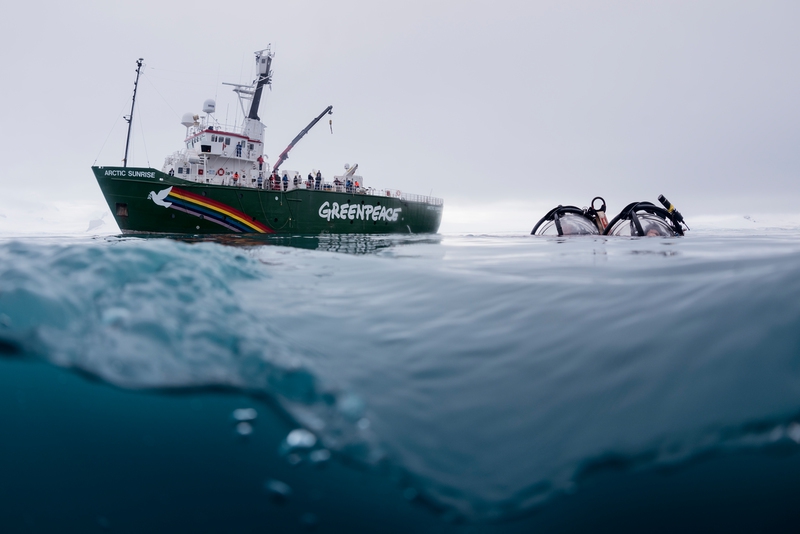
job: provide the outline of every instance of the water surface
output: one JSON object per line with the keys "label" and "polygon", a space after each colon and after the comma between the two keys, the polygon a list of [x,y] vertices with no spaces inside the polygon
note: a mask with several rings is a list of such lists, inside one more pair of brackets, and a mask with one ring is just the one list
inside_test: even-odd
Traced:
{"label": "water surface", "polygon": [[[283,434],[302,428],[314,437],[312,447],[268,446],[262,453],[280,463],[312,464],[311,453],[328,450],[343,472],[365,470],[397,491],[380,502],[422,511],[415,524],[423,528],[585,530],[554,513],[574,501],[588,511],[615,487],[621,498],[656,507],[641,495],[648,492],[700,497],[712,492],[750,502],[730,479],[755,488],[775,472],[798,473],[796,453],[800,439],[800,233],[776,230],[764,232],[698,232],[683,238],[630,239],[590,237],[552,240],[524,235],[334,236],[254,239],[76,238],[2,239],[0,248],[0,350],[10,357],[42,361],[127,390],[240,396],[284,422]],[[744,505],[727,509],[723,499],[683,517],[693,525],[738,508],[740,516],[730,525],[782,530],[794,513],[773,498],[770,518]],[[776,495],[797,499],[796,484],[767,484]]]}

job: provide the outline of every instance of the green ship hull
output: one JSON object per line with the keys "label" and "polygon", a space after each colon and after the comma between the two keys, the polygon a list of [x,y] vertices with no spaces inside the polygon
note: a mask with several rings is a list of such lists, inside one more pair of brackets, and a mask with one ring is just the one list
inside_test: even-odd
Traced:
{"label": "green ship hull", "polygon": [[200,183],[184,180],[152,168],[92,167],[95,177],[120,229],[125,233],[217,234],[246,233],[319,235],[329,233],[352,234],[417,233],[436,233],[440,225],[443,206],[438,199],[416,199],[351,192],[298,188],[285,191]]}

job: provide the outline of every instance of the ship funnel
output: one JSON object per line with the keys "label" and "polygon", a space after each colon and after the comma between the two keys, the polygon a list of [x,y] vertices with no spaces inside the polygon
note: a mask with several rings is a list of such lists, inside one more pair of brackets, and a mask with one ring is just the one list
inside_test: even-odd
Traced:
{"label": "ship funnel", "polygon": [[203,112],[209,114],[213,114],[215,111],[215,100],[211,99],[208,99],[204,101],[203,108]]}

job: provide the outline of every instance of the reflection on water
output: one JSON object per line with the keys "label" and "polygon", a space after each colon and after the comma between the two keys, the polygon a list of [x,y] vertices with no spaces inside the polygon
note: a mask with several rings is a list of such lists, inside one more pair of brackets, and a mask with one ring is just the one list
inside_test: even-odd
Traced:
{"label": "reflection on water", "polygon": [[414,236],[404,235],[366,234],[325,234],[317,236],[299,235],[284,235],[252,234],[242,235],[234,234],[194,235],[176,234],[172,235],[158,234],[138,234],[134,236],[127,235],[117,238],[121,240],[154,239],[170,239],[190,243],[212,242],[228,246],[242,247],[278,246],[343,253],[356,255],[371,254],[387,248],[411,244],[436,244],[441,242],[442,236],[429,234]]}

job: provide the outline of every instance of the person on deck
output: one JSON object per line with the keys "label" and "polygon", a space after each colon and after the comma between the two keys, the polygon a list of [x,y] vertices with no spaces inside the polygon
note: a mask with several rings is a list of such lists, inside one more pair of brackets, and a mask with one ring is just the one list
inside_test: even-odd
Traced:
{"label": "person on deck", "polygon": [[313,174],[310,172],[307,177],[306,186],[307,189],[311,189],[312,187],[313,182],[314,178],[313,179]]}
{"label": "person on deck", "polygon": [[286,172],[284,172],[282,179],[283,185],[283,189],[284,191],[288,190],[288,176]]}
{"label": "person on deck", "polygon": [[317,171],[315,179],[315,190],[319,190],[320,188],[320,184],[322,180],[322,176],[320,171]]}

